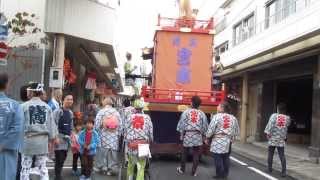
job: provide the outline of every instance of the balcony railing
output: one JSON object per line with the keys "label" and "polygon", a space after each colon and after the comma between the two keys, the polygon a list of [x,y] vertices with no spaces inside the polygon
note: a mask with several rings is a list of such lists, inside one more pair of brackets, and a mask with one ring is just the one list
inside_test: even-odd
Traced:
{"label": "balcony railing", "polygon": [[161,17],[159,14],[158,18],[158,22],[157,26],[161,27],[163,30],[176,31],[180,31],[182,27],[183,28],[189,28],[191,31],[196,32],[202,32],[207,33],[213,30],[214,22],[212,17],[210,20],[199,20],[188,18],[175,18]]}

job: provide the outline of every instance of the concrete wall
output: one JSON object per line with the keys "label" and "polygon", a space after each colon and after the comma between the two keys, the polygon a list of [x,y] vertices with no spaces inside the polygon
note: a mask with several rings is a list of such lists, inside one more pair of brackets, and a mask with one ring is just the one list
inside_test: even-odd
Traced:
{"label": "concrete wall", "polygon": [[[1,3],[1,10],[9,20],[13,18],[17,12],[26,12],[30,14],[34,13],[35,14],[37,18],[33,21],[36,25],[37,27],[43,30],[44,28],[45,12],[45,8],[46,0],[2,0]],[[10,46],[15,46],[26,45],[32,42],[32,43],[36,43],[40,44],[40,38],[44,37],[44,33],[42,32],[43,33],[39,33],[31,35],[27,35],[23,37],[16,37],[15,40],[10,43]],[[12,37],[13,36],[9,34],[9,41]]]}
{"label": "concrete wall", "polygon": [[[273,25],[266,29],[265,26],[265,18],[266,9],[265,7],[267,0],[261,0],[257,1],[249,0],[234,0],[230,8],[230,13],[226,16],[227,20],[227,25],[226,29],[215,36],[215,46],[218,46],[224,42],[229,40],[229,51],[221,55],[221,60],[224,65],[227,66],[234,64],[240,61],[248,59],[248,58],[275,47],[297,39],[300,37],[320,29],[320,23],[319,19],[320,15],[320,1],[312,0],[297,0],[296,13],[290,15],[290,16],[278,23]],[[234,34],[233,30],[235,25],[251,13],[255,13],[255,35],[243,42],[237,45],[233,45]],[[306,1],[310,2],[309,5],[305,6]]]}
{"label": "concrete wall", "polygon": [[43,54],[43,50],[39,49],[32,50],[28,50],[17,48],[13,50],[15,53],[15,57],[9,57],[7,66],[0,66],[0,72],[6,72],[9,74],[10,82],[9,89],[7,93],[10,96],[20,101],[20,87],[26,84],[31,81],[36,82],[41,82],[43,77],[45,85],[46,90],[48,86],[47,84],[49,77],[48,78],[49,73],[45,74],[42,74],[42,67],[45,67],[45,70],[49,70],[48,65],[52,59],[52,55],[51,51],[47,50]]}
{"label": "concrete wall", "polygon": [[48,0],[46,7],[46,16],[45,31],[51,33],[58,33],[65,34],[81,38],[90,40],[101,43],[106,44],[112,45],[113,43],[114,31],[116,19],[116,14],[115,9],[107,7],[92,1],[86,0]]}

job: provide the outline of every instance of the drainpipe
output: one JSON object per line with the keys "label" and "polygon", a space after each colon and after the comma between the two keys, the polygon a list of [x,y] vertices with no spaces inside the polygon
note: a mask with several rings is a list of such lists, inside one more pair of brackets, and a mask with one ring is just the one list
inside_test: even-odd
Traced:
{"label": "drainpipe", "polygon": [[246,143],[246,134],[247,136],[246,128],[247,124],[248,104],[248,75],[247,73],[243,75],[242,86],[242,97],[241,114],[241,118],[240,129],[241,127],[240,133],[240,137],[241,143]]}
{"label": "drainpipe", "polygon": [[46,49],[44,43],[43,45],[42,52],[43,50],[42,57],[42,68],[41,79],[41,83],[44,84],[45,69],[45,65],[46,55]]}

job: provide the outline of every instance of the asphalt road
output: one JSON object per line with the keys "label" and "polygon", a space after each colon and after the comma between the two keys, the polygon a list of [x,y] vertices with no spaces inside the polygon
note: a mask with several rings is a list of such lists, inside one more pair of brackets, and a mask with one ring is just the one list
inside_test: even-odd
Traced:
{"label": "asphalt road", "polygon": [[[215,168],[213,163],[213,159],[209,157],[202,157],[202,159],[198,169],[198,176],[194,177],[190,176],[191,167],[191,163],[187,163],[187,170],[184,175],[180,175],[176,173],[176,168],[179,164],[179,159],[171,157],[160,157],[162,158],[153,159],[150,167],[149,171],[151,175],[151,180],[205,180],[212,179],[215,174]],[[228,180],[295,180],[289,177],[281,178],[279,172],[274,172],[271,174],[265,173],[266,167],[262,165],[235,154],[233,154],[231,160],[230,176],[229,176]],[[64,180],[78,180],[79,177],[72,176],[70,166],[67,161],[63,174]],[[92,180],[118,180],[117,176],[108,176],[101,174],[94,173]],[[49,166],[50,172],[50,180],[53,179],[53,168]],[[32,179],[38,179],[37,177]]]}

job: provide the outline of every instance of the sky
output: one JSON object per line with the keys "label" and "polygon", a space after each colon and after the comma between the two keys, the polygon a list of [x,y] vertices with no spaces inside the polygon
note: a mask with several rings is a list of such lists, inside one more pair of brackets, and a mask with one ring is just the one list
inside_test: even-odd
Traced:
{"label": "sky", "polygon": [[[136,51],[146,46],[151,47],[153,46],[153,41],[154,31],[156,26],[157,20],[157,16],[159,13],[163,16],[168,17],[178,17],[178,9],[177,0],[121,0],[121,5],[118,13],[118,25],[116,35],[119,45],[121,45],[121,49],[127,49],[127,51]],[[192,8],[196,8],[200,10],[198,15],[199,19],[208,19],[216,12],[217,8],[223,0],[191,0],[191,4]]]}
{"label": "sky", "polygon": [[[153,47],[153,39],[157,22],[158,13],[159,14],[164,17],[169,17],[174,18],[178,17],[179,13],[179,7],[176,0],[121,0],[121,5],[117,12],[118,13],[117,20],[117,25],[115,33],[115,40],[116,54],[118,61],[120,67],[122,67],[126,60],[125,56],[126,52],[130,52],[132,55],[133,63],[139,67],[144,66],[146,67],[146,73],[150,73],[152,69],[150,61],[142,61],[141,58],[142,48],[147,47]],[[206,20],[210,19],[224,0],[190,0],[193,9],[199,9],[198,19],[202,20]],[[140,74],[138,69],[135,73]],[[125,73],[121,69],[121,73]]]}

